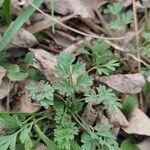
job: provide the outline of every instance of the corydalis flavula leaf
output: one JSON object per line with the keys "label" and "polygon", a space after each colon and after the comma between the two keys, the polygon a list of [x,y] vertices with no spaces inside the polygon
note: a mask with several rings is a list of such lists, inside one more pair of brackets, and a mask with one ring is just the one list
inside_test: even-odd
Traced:
{"label": "corydalis flavula leaf", "polygon": [[86,93],[85,96],[85,102],[90,103],[88,102],[102,103],[106,106],[107,106],[109,113],[115,112],[114,111],[115,109],[119,107],[120,109],[121,107],[121,103],[119,101],[118,97],[114,94],[112,90],[108,88],[107,90],[106,86],[99,86],[97,90],[98,91],[96,94],[96,92],[92,90]]}
{"label": "corydalis flavula leaf", "polygon": [[79,54],[84,54],[86,56],[85,58],[88,63],[90,62],[91,64],[91,68],[88,70],[95,70],[95,68],[100,75],[103,74],[108,75],[113,71],[115,71],[116,67],[120,66],[119,65],[118,61],[115,55],[109,50],[109,46],[102,40],[97,40],[95,41],[94,41],[90,43],[85,44],[83,47],[79,49]]}
{"label": "corydalis flavula leaf", "polygon": [[74,136],[78,134],[78,128],[77,128],[75,123],[71,121],[69,115],[62,111],[58,111],[60,112],[56,112],[56,116],[55,118],[56,124],[57,124],[55,129],[54,130],[54,141],[57,142],[59,147],[64,150],[70,150],[71,147],[70,142],[70,141],[74,139]]}
{"label": "corydalis flavula leaf", "polygon": [[49,83],[44,84],[42,88],[38,88],[36,84],[35,83],[31,83],[27,85],[26,84],[26,89],[28,89],[31,95],[31,98],[36,101],[40,102],[42,106],[45,106],[43,107],[47,108],[51,105],[53,105],[54,95],[53,96],[54,89],[52,88],[50,84],[47,84]]}
{"label": "corydalis flavula leaf", "polygon": [[76,92],[81,91],[85,91],[85,89],[89,89],[93,82],[93,81],[92,77],[88,76],[85,69],[85,64],[81,62],[76,62],[75,64],[75,56],[71,54],[64,52],[62,52],[57,58],[57,64],[55,67],[55,71],[59,77],[60,78],[59,81],[55,82],[54,83],[53,85],[55,89],[59,91],[61,94],[65,94],[69,96],[70,95],[74,94]]}
{"label": "corydalis flavula leaf", "polygon": [[92,128],[92,130],[88,132],[85,132],[82,137],[81,140],[81,141],[83,144],[81,148],[81,150],[92,150],[90,149],[96,150],[96,148],[103,150],[120,150],[120,149],[117,142],[116,143],[116,138],[114,137],[110,131],[110,130],[112,126],[110,124],[106,123],[102,123],[99,128]]}

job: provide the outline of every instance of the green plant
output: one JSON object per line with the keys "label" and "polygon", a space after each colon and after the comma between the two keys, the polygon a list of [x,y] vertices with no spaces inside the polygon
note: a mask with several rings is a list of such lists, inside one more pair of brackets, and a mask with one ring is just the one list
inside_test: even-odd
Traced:
{"label": "green plant", "polygon": [[90,65],[90,70],[88,71],[96,70],[97,70],[97,71],[100,75],[103,74],[108,75],[113,71],[115,71],[116,67],[120,66],[119,65],[118,61],[114,54],[109,50],[109,46],[102,40],[97,40],[95,41],[94,41],[90,43],[85,44],[82,48],[79,49],[79,54],[84,54],[85,56],[85,61],[89,63],[89,62],[92,63],[88,65]]}
{"label": "green plant", "polygon": [[58,112],[57,111],[55,119],[56,123],[56,128],[54,130],[54,141],[58,143],[58,146],[62,149],[66,150],[70,150],[71,145],[70,141],[73,140],[75,135],[77,135],[79,130],[78,129],[75,125],[75,123],[71,121],[70,117],[64,112],[60,112],[62,111]]}
{"label": "green plant", "polygon": [[107,106],[109,113],[111,113],[115,111],[115,109],[119,107],[120,109],[122,105],[120,103],[118,98],[113,92],[111,89],[108,89],[104,86],[99,86],[97,89],[97,94],[95,91],[91,90],[89,92],[85,93],[85,102],[87,103],[91,102],[98,103],[102,103]]}
{"label": "green plant", "polygon": [[8,134],[6,135],[1,135],[0,138],[0,145],[1,149],[6,150],[10,149],[11,150],[15,150],[18,141],[19,139],[24,146],[25,150],[31,150],[33,146],[33,142],[31,138],[31,130],[34,124],[35,124],[39,121],[45,118],[45,116],[41,118],[39,114],[39,118],[33,122],[32,120],[35,116],[34,115],[31,117],[26,117],[26,115],[24,114],[20,115],[20,118],[19,115],[12,115],[4,114],[0,114],[0,121],[1,119],[0,125],[5,131]]}
{"label": "green plant", "polygon": [[[109,113],[113,113],[116,107],[121,107],[119,100],[113,92],[112,90],[102,85],[98,87],[96,91],[92,90],[93,82],[93,77],[89,76],[86,70],[86,64],[75,59],[75,56],[71,54],[65,52],[61,52],[57,59],[57,63],[54,69],[55,73],[58,78],[57,80],[52,82],[52,86],[47,83],[40,87],[38,87],[34,82],[26,86],[29,91],[30,95],[32,99],[40,102],[43,107],[47,108],[51,105],[55,112],[54,117],[55,122],[52,123],[53,133],[50,137],[54,139],[54,144],[52,140],[50,143],[56,148],[53,149],[68,150],[72,150],[72,147],[76,147],[76,150],[80,149],[85,150],[88,145],[89,140],[94,142],[94,146],[92,146],[93,150],[100,148],[103,150],[110,150],[119,149],[118,145],[110,131],[111,126],[108,124],[101,124],[100,128],[93,127],[88,125],[80,116],[81,110],[82,110],[82,106],[93,102],[99,104],[105,105]],[[79,127],[83,127],[84,133],[81,141],[83,144],[82,148],[76,143],[75,138],[80,135],[78,134],[83,132]],[[40,129],[36,126],[38,130],[38,134],[40,134],[45,143],[48,143],[48,137],[44,135]]]}
{"label": "green plant", "polygon": [[133,13],[130,11],[125,12],[124,9],[123,4],[121,2],[118,2],[111,4],[107,6],[107,7],[104,11],[105,14],[110,14],[112,15],[112,19],[109,21],[108,26],[111,29],[118,31],[124,31],[125,28],[127,24],[131,23],[133,20]]}
{"label": "green plant", "polygon": [[46,85],[45,83],[43,87],[36,87],[38,86],[34,83],[31,83],[27,85],[26,88],[27,89],[30,91],[31,97],[32,99],[37,101],[41,103],[41,105],[45,107],[46,108],[50,107],[49,106],[49,105],[53,105],[53,98],[54,100],[53,93],[54,91],[50,84],[46,83]]}
{"label": "green plant", "polygon": [[118,148],[118,143],[116,142],[116,138],[111,134],[110,130],[112,126],[110,124],[106,123],[102,123],[100,127],[98,128],[92,128],[92,130],[83,134],[81,141],[83,144],[81,148],[81,150],[96,150],[97,148],[103,150],[107,149],[112,150],[120,150],[119,146]]}
{"label": "green plant", "polygon": [[136,97],[132,95],[126,94],[122,104],[122,109],[121,109],[125,114],[129,114],[136,106],[137,104]]}

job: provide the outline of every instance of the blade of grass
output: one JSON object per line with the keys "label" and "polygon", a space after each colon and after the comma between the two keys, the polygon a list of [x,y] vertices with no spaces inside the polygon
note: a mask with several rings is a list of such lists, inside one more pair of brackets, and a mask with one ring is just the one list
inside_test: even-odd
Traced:
{"label": "blade of grass", "polygon": [[[4,34],[2,38],[0,40],[0,52],[5,49],[8,44],[16,34],[18,31],[22,26],[29,18],[34,12],[36,9],[32,6],[31,5],[26,8],[28,9],[26,9],[22,12],[20,14],[14,22],[12,22],[7,30]],[[42,3],[45,0],[34,0],[33,4],[37,7],[39,7]]]}
{"label": "blade of grass", "polygon": [[8,24],[10,23],[12,18],[11,17],[11,0],[6,0],[3,2],[2,9],[2,18],[5,23]]}
{"label": "blade of grass", "polygon": [[41,130],[36,124],[35,126],[35,130],[39,135],[45,144],[47,145],[48,149],[49,150],[60,150],[55,143],[50,140]]}

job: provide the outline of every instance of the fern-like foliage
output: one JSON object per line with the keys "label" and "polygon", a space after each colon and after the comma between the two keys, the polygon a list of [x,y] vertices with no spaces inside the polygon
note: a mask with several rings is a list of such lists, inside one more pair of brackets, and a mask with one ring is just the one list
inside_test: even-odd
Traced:
{"label": "fern-like foliage", "polygon": [[108,23],[108,27],[112,29],[117,31],[121,31],[124,30],[125,26],[133,21],[133,13],[130,11],[124,12],[124,8],[122,3],[120,2],[116,3],[114,3],[107,6],[107,7],[108,8],[103,11],[107,14],[112,14],[112,20]]}
{"label": "fern-like foliage", "polygon": [[11,116],[7,114],[1,114],[0,117],[1,123],[0,121],[0,126],[6,131],[7,135],[1,135],[0,138],[0,149],[6,150],[10,149],[11,150],[16,150],[16,144],[19,138],[22,144],[24,144],[25,150],[29,150],[32,149],[33,143],[32,144],[32,139],[30,138],[30,134],[33,123],[25,124],[24,124],[23,120],[25,119],[21,120],[18,116],[15,115]]}
{"label": "fern-like foliage", "polygon": [[55,120],[57,124],[55,129],[54,130],[54,141],[57,142],[59,147],[64,150],[70,150],[71,146],[70,144],[71,140],[73,140],[75,135],[79,134],[78,133],[78,129],[75,125],[75,123],[71,121],[68,115],[64,112],[57,112],[55,119]]}
{"label": "fern-like foliage", "polygon": [[46,108],[50,107],[49,106],[49,105],[53,105],[53,97],[54,97],[53,95],[54,89],[52,88],[50,84],[47,84],[49,83],[44,84],[43,88],[38,88],[36,84],[35,83],[31,83],[27,85],[26,88],[27,89],[28,89],[31,95],[32,99],[37,101],[41,103],[41,105],[45,107]]}
{"label": "fern-like foliage", "polygon": [[106,86],[99,86],[97,90],[98,91],[96,94],[96,92],[92,90],[86,93],[85,96],[85,101],[86,103],[93,102],[98,103],[102,103],[106,106],[107,106],[109,113],[115,112],[114,111],[115,109],[119,107],[120,109],[122,105],[120,104],[122,103],[120,103],[118,98],[111,89],[107,89]]}
{"label": "fern-like foliage", "polygon": [[98,149],[103,150],[120,150],[120,149],[117,142],[116,143],[116,138],[111,134],[110,130],[112,126],[110,124],[106,123],[102,123],[100,127],[101,128],[92,128],[92,130],[83,134],[81,141],[83,144],[81,148],[81,150],[94,150]]}
{"label": "fern-like foliage", "polygon": [[111,51],[107,50],[109,49],[109,46],[102,40],[97,40],[95,41],[94,41],[90,43],[86,44],[81,48],[79,49],[79,53],[82,54],[83,54],[87,57],[86,58],[87,63],[91,63],[92,70],[96,69],[97,71],[100,75],[102,74],[109,75],[113,70],[114,72],[117,66],[118,68],[119,64],[117,58],[113,55]]}
{"label": "fern-like foliage", "polygon": [[86,90],[84,89],[89,89],[93,82],[91,81],[93,80],[92,77],[88,76],[85,69],[85,64],[81,62],[78,62],[74,63],[75,61],[75,56],[71,54],[65,52],[61,52],[57,59],[57,64],[55,67],[55,71],[59,77],[60,79],[60,80],[56,82],[54,82],[53,87],[57,90],[62,94],[66,94],[68,96],[72,95],[76,92],[81,91],[81,92]]}

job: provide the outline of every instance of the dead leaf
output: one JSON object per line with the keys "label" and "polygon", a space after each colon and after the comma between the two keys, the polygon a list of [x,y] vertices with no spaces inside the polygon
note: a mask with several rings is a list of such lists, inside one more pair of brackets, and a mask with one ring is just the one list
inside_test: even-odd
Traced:
{"label": "dead leaf", "polygon": [[150,138],[148,138],[146,139],[140,143],[136,145],[141,149],[139,150],[149,150],[150,148]]}
{"label": "dead leaf", "polygon": [[19,47],[29,48],[32,47],[38,43],[38,42],[34,35],[32,34],[28,31],[24,29],[20,29],[12,40],[11,42],[7,48],[16,47],[16,46]]}
{"label": "dead leaf", "polygon": [[[93,0],[91,4],[91,0],[80,0],[86,4],[90,8],[94,10],[98,10],[100,6],[101,7],[103,5],[109,2],[110,0]],[[112,1],[112,0],[111,1]]]}
{"label": "dead leaf", "polygon": [[120,109],[117,108],[114,113],[110,114],[109,115],[109,119],[112,124],[118,127],[118,126],[121,127],[128,127],[129,125],[129,123],[123,114],[120,110]]}
{"label": "dead leaf", "polygon": [[137,73],[135,74],[125,74],[127,75],[119,74],[113,75],[100,77],[96,77],[98,80],[106,84],[113,89],[118,91],[122,93],[128,93],[133,94],[138,93],[142,90],[142,86],[143,87],[145,83],[145,79],[144,78],[141,74]]}
{"label": "dead leaf", "polygon": [[[86,4],[79,0],[55,0],[54,4],[55,12],[56,12],[62,15],[72,14],[73,12],[73,14],[81,16],[83,18],[89,18],[94,19],[95,17],[93,10],[90,9]],[[45,0],[45,4],[47,7],[47,8],[51,10],[51,1],[47,0]]]}
{"label": "dead leaf", "polygon": [[92,104],[88,104],[85,109],[85,110],[82,115],[83,120],[87,123],[87,124],[92,126],[94,123],[98,114],[98,112],[92,108]]}
{"label": "dead leaf", "polygon": [[6,75],[6,69],[4,67],[0,66],[0,85],[1,85],[3,77]]}
{"label": "dead leaf", "polygon": [[41,106],[39,102],[32,102],[30,95],[30,94],[26,88],[25,87],[26,85],[32,83],[30,82],[34,82],[38,87],[38,82],[31,80],[26,80],[18,82],[17,86],[17,90],[18,90],[16,97],[15,95],[16,102],[17,100],[16,105],[13,105],[13,111],[18,112],[25,112],[29,113],[36,112],[41,108]]}
{"label": "dead leaf", "polygon": [[11,88],[10,87],[10,81],[7,79],[3,79],[3,80],[0,87],[0,100],[1,100],[6,97],[9,93]]}
{"label": "dead leaf", "polygon": [[122,128],[123,130],[129,134],[134,134],[143,135],[150,136],[150,120],[139,108],[135,108],[131,114],[130,117],[129,122],[129,126],[126,128]]}
{"label": "dead leaf", "polygon": [[53,80],[54,79],[55,79],[54,71],[52,70],[54,70],[54,66],[56,63],[56,57],[53,55],[42,49],[30,49],[30,51],[32,51],[34,53],[36,61],[35,62],[33,65],[37,68],[41,70],[49,81]]}

